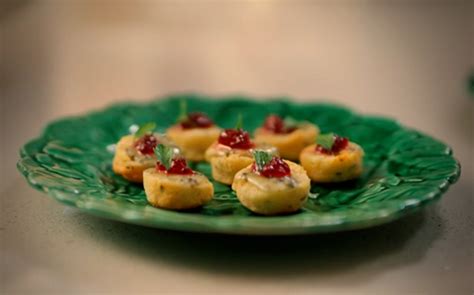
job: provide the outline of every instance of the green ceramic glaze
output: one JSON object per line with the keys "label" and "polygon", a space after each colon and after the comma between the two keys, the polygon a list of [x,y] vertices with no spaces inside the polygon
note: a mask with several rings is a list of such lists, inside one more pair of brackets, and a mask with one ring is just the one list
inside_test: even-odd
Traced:
{"label": "green ceramic glaze", "polygon": [[[103,110],[76,117],[62,119],[48,125],[42,136],[27,143],[22,149],[18,168],[32,186],[46,193],[58,201],[96,215],[125,222],[175,230],[240,234],[296,234],[337,231],[368,227],[395,220],[439,198],[460,175],[460,166],[453,157],[451,149],[444,144],[419,132],[406,128],[387,118],[357,115],[345,108],[329,104],[297,104],[287,100],[255,101],[241,97],[214,99],[192,95],[179,95],[142,104],[126,103],[117,104]],[[366,155],[364,160],[365,170],[360,180],[338,185],[312,185],[310,197],[301,212],[287,216],[265,217],[252,214],[240,204],[230,187],[215,182],[215,198],[201,209],[191,212],[177,212],[158,209],[148,205],[142,186],[129,183],[111,171],[112,147],[120,137],[128,133],[130,125],[156,121],[159,131],[163,131],[175,121],[179,113],[179,103],[182,98],[187,99],[189,111],[204,111],[222,127],[233,127],[239,112],[243,114],[244,127],[251,131],[260,125],[267,114],[274,113],[312,122],[318,125],[323,132],[333,132],[349,137],[364,148]],[[196,163],[193,167],[210,177],[210,166],[204,163]]]}

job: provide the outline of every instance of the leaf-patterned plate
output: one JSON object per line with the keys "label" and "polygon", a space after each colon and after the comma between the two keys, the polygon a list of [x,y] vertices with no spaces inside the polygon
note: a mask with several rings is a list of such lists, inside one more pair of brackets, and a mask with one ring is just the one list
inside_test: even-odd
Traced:
{"label": "leaf-patterned plate", "polygon": [[[208,98],[195,95],[180,95],[143,103],[120,103],[99,111],[76,117],[61,119],[48,125],[41,136],[27,143],[21,150],[18,168],[32,186],[46,193],[58,201],[92,214],[129,223],[174,230],[236,234],[274,235],[330,232],[369,227],[395,220],[428,204],[439,198],[459,176],[461,168],[447,145],[419,132],[402,126],[388,118],[358,115],[345,108],[329,104],[298,104],[286,99],[255,101],[245,97]],[[177,212],[158,209],[148,205],[142,186],[129,183],[112,172],[113,147],[120,137],[128,133],[131,125],[155,121],[160,132],[174,123],[179,111],[179,103],[183,98],[187,100],[189,111],[204,111],[222,127],[233,127],[238,113],[243,113],[245,129],[254,130],[270,112],[316,123],[323,132],[333,132],[349,137],[364,148],[366,155],[364,161],[365,170],[360,180],[337,185],[312,185],[310,197],[304,207],[297,213],[285,216],[265,217],[252,214],[240,204],[230,187],[215,182],[215,195],[212,201],[200,209],[192,212]],[[205,163],[198,163],[193,167],[210,177],[210,166]]]}

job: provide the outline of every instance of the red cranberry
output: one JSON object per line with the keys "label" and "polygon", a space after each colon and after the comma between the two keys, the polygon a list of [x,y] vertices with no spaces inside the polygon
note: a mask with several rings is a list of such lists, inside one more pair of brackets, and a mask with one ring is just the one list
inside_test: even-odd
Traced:
{"label": "red cranberry", "polygon": [[278,157],[273,157],[271,161],[266,164],[259,172],[255,163],[254,163],[252,167],[252,171],[256,172],[261,175],[268,178],[280,178],[291,175],[291,172],[289,167],[288,164]]}
{"label": "red cranberry", "polygon": [[277,115],[271,115],[266,118],[266,119],[263,126],[266,130],[272,131],[276,133],[280,133],[284,128],[284,122],[282,118]]}
{"label": "red cranberry", "polygon": [[159,171],[165,172],[169,174],[189,175],[194,174],[194,172],[191,168],[187,167],[186,159],[182,158],[177,158],[172,160],[172,163],[169,169],[167,171],[166,167],[159,162],[156,163],[156,169]]}
{"label": "red cranberry", "polygon": [[195,113],[189,113],[186,120],[182,121],[180,124],[183,129],[200,128],[208,128],[214,125],[213,121],[206,115],[202,113],[198,112],[193,112]]}
{"label": "red cranberry", "polygon": [[281,134],[285,134],[290,133],[296,129],[295,127],[286,127],[284,121],[280,116],[276,115],[271,115],[266,118],[266,119],[263,125],[263,128],[274,133]]}
{"label": "red cranberry", "polygon": [[348,146],[349,142],[349,141],[347,138],[338,136],[339,135],[335,135],[334,142],[331,150],[326,149],[319,145],[316,146],[316,151],[317,151],[324,154],[336,154],[343,150]]}
{"label": "red cranberry", "polygon": [[145,155],[152,155],[154,152],[154,148],[157,146],[158,142],[156,138],[152,135],[150,134],[146,134],[138,139],[135,143],[134,145],[137,151],[142,154]]}
{"label": "red cranberry", "polygon": [[254,147],[253,143],[250,139],[250,135],[245,131],[241,129],[227,129],[222,132],[221,133],[218,139],[218,141],[220,144],[228,146],[232,148],[239,149],[249,149]]}

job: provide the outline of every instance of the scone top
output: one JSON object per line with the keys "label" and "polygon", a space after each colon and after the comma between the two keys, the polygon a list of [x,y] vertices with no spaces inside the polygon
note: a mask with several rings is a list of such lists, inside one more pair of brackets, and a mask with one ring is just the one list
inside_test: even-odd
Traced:
{"label": "scone top", "polygon": [[235,149],[247,150],[251,149],[255,147],[255,145],[251,139],[249,133],[242,129],[242,118],[240,115],[235,128],[233,129],[226,129],[220,133],[218,139],[218,143],[229,147]]}
{"label": "scone top", "polygon": [[284,119],[279,116],[275,114],[270,114],[272,115],[267,116],[262,126],[262,129],[268,132],[274,133],[277,134],[288,134],[298,129],[298,122],[293,119],[289,117],[288,117]]}
{"label": "scone top", "polygon": [[324,154],[331,155],[335,155],[345,149],[349,146],[349,142],[348,138],[342,137],[333,133],[326,134],[322,134],[317,137],[315,151]]}
{"label": "scone top", "polygon": [[306,121],[299,121],[293,118],[288,116],[284,118],[278,115],[274,114],[269,114],[266,118],[262,125],[259,129],[260,130],[266,133],[269,133],[277,135],[286,135],[294,132],[299,129],[304,129],[312,124]]}
{"label": "scone top", "polygon": [[256,145],[251,141],[250,136],[248,132],[241,129],[226,129],[221,132],[218,139],[218,143],[229,147],[235,149],[240,149],[247,150],[252,148]]}
{"label": "scone top", "polygon": [[153,155],[154,150],[158,143],[158,139],[154,136],[153,132],[157,125],[153,122],[150,122],[145,124],[141,125],[135,134],[135,138],[134,147],[140,154],[145,155]]}
{"label": "scone top", "polygon": [[279,157],[273,155],[273,154],[260,150],[254,150],[253,154],[255,161],[252,165],[252,172],[267,178],[280,178],[288,176],[291,176],[291,171],[289,165]]}
{"label": "scone top", "polygon": [[180,156],[177,156],[174,152],[172,147],[166,146],[162,144],[158,144],[154,150],[154,152],[157,157],[156,167],[156,171],[168,174],[189,175],[196,174],[193,170],[187,166],[186,160]]}
{"label": "scone top", "polygon": [[186,101],[181,101],[180,106],[180,114],[177,121],[178,121],[177,125],[183,129],[204,128],[209,128],[215,125],[213,121],[205,114],[201,112],[187,112],[187,106]]}

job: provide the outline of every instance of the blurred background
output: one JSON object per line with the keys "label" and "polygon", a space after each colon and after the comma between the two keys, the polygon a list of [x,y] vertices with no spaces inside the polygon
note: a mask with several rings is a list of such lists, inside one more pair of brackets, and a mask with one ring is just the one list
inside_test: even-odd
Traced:
{"label": "blurred background", "polygon": [[[329,101],[349,106],[360,112],[390,116],[446,142],[452,146],[463,167],[463,177],[441,204],[440,212],[430,212],[418,235],[405,238],[420,253],[432,248],[431,256],[410,263],[411,269],[403,268],[413,255],[410,246],[399,246],[388,262],[384,257],[369,275],[390,270],[394,283],[404,291],[472,291],[472,284],[466,279],[472,271],[472,202],[473,100],[469,93],[468,81],[474,67],[473,33],[474,21],[472,1],[443,0],[387,1],[340,0],[332,1],[159,1],[106,0],[66,1],[3,0],[0,12],[1,37],[0,44],[1,145],[2,233],[9,272],[2,276],[6,291],[65,290],[72,286],[79,290],[81,275],[87,272],[82,264],[84,257],[100,257],[105,250],[96,245],[89,232],[79,231],[70,223],[84,223],[93,228],[102,223],[79,215],[63,213],[61,205],[53,204],[28,188],[15,169],[19,147],[32,137],[37,136],[47,122],[61,116],[84,113],[123,99],[142,101],[178,92],[197,92],[214,96],[244,94],[260,99],[289,96],[299,101]],[[297,290],[311,293],[311,279],[288,282],[283,289],[276,280],[266,277],[259,288],[263,291]],[[77,248],[77,257],[61,272],[66,250],[75,239],[67,234],[71,231],[88,243]],[[95,273],[123,267],[118,262],[125,249],[119,248]],[[201,288],[212,286],[209,270],[197,268],[193,277],[186,269],[188,279],[198,276]],[[236,273],[236,280],[224,275],[221,281],[234,289],[214,287],[216,291],[235,290],[243,282],[252,283]],[[360,284],[361,290],[382,291],[391,281],[386,278]],[[130,228],[109,223],[102,226],[127,240]],[[86,291],[112,291],[115,285],[111,281],[92,280],[95,287]],[[370,232],[366,237],[377,236],[371,251],[384,253],[384,235]],[[165,290],[183,293],[189,290],[182,283]],[[180,282],[170,269],[161,276],[173,282]],[[413,223],[402,223],[393,231],[406,237],[401,228],[411,227]],[[443,239],[444,244],[426,245],[419,241]],[[449,230],[433,232],[442,219]],[[134,278],[128,288],[144,286],[139,278]],[[51,245],[57,245],[55,255],[44,254]],[[149,233],[138,232],[138,239],[142,242]],[[171,245],[178,239],[174,236],[163,242]],[[364,246],[360,243],[357,256],[364,255]],[[123,279],[129,274],[122,270],[116,277]],[[148,265],[129,264],[143,271]],[[410,277],[418,277],[417,283],[408,283]],[[391,272],[393,264],[399,265],[397,273]],[[264,264],[261,268],[263,273],[272,267]],[[55,261],[54,267],[45,263],[46,259]],[[326,253],[332,266],[331,256],[339,253]],[[358,240],[357,236],[345,236],[349,240]],[[360,275],[345,280],[358,281]],[[439,255],[447,255],[445,260],[439,261]],[[84,272],[70,270],[71,265]],[[322,283],[322,287],[330,289],[331,285]],[[305,270],[309,274],[313,269],[308,266]],[[438,286],[442,276],[444,286]]]}
{"label": "blurred background", "polygon": [[[408,125],[414,125],[450,143],[453,133],[464,133],[467,142],[472,121],[472,101],[468,99],[467,82],[473,63],[473,10],[471,1],[359,1],[355,0],[317,1],[154,1],[109,0],[61,1],[7,0],[3,2],[1,18],[1,55],[2,127],[8,137],[11,156],[26,139],[37,134],[47,121],[58,116],[82,113],[122,99],[145,100],[177,92],[197,92],[216,96],[241,93],[261,98],[280,96],[290,96],[303,101],[327,100],[348,105],[362,112],[393,116]],[[6,158],[8,166],[15,165],[16,156]],[[33,122],[29,124],[18,122],[19,118]]]}

